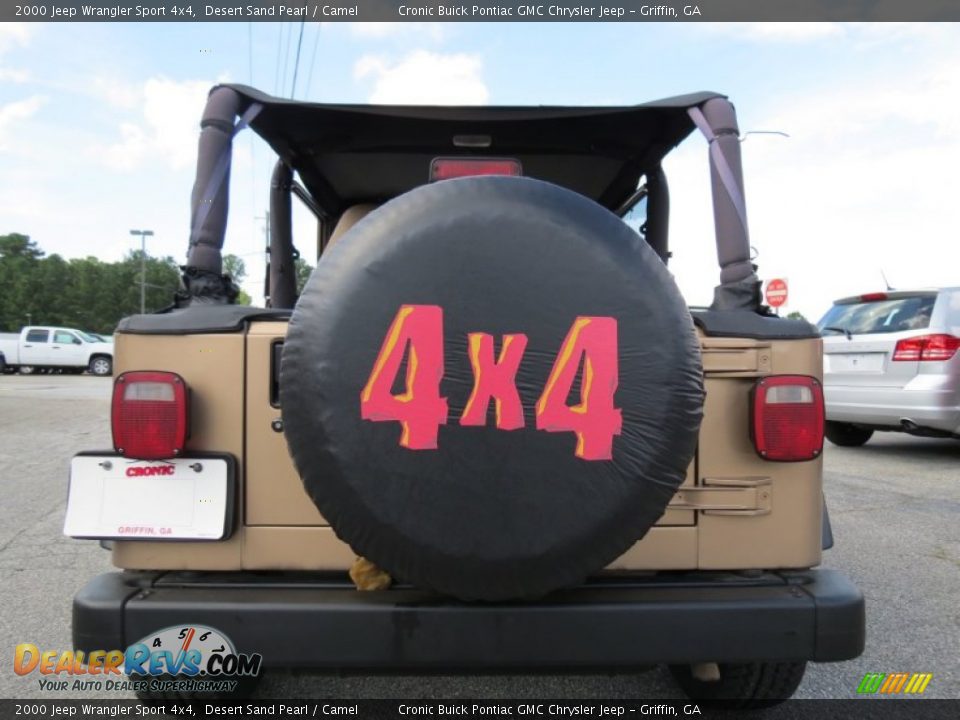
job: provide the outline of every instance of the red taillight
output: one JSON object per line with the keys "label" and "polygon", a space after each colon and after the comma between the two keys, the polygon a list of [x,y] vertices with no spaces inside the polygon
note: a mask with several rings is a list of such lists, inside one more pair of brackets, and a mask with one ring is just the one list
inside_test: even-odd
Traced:
{"label": "red taillight", "polygon": [[921,337],[902,339],[897,342],[892,359],[894,361],[919,361],[922,353],[925,338]]}
{"label": "red taillight", "polygon": [[815,378],[804,376],[785,375],[766,377],[757,383],[753,392],[751,429],[756,452],[767,461],[806,461],[818,457],[822,451],[824,432],[824,404],[822,387]]}
{"label": "red taillight", "polygon": [[950,360],[960,348],[960,337],[944,334],[934,334],[904,339],[897,342],[892,359],[894,361],[943,361]]}
{"label": "red taillight", "polygon": [[146,460],[166,459],[182,455],[187,437],[188,419],[188,403],[185,383],[179,375],[167,372],[126,372],[116,378],[112,402],[112,430],[115,450],[125,457]]}
{"label": "red taillight", "polygon": [[522,175],[521,163],[515,159],[465,158],[436,158],[431,162],[430,175],[430,182],[468,176],[478,176],[497,175],[518,176]]}
{"label": "red taillight", "polygon": [[860,302],[871,302],[884,301],[888,299],[888,294],[881,292],[871,293],[864,294],[860,296]]}

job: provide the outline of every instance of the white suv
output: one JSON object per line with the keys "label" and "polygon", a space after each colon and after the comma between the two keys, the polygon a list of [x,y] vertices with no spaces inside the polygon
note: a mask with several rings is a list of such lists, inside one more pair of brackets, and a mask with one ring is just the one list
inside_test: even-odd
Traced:
{"label": "white suv", "polygon": [[864,444],[876,430],[891,430],[932,437],[960,437],[960,287],[874,293],[838,299],[818,324],[824,339],[824,383],[826,406],[826,437],[838,446],[858,446]]}

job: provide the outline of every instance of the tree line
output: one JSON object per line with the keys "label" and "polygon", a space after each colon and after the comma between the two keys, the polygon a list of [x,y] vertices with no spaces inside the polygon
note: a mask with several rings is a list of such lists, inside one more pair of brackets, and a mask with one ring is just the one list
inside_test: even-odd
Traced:
{"label": "tree line", "polygon": [[[58,325],[98,333],[111,334],[121,318],[140,312],[141,250],[132,250],[119,262],[105,262],[95,257],[65,259],[57,254],[48,255],[25,234],[12,233],[0,236],[0,332],[17,332],[25,325]],[[145,312],[155,312],[169,306],[179,285],[180,271],[177,262],[171,257],[149,257],[145,261]],[[235,255],[225,255],[224,270],[239,284],[247,274],[243,260]],[[312,268],[302,260],[297,261],[298,284],[301,289]],[[238,302],[249,305],[252,299],[242,290]]]}

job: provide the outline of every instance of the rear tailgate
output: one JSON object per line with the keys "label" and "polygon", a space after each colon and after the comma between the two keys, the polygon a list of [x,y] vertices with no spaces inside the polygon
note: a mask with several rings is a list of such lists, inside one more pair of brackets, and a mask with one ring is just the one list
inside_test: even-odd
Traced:
{"label": "rear tailgate", "polygon": [[903,388],[918,374],[919,363],[915,361],[893,361],[897,341],[916,335],[916,330],[898,333],[853,335],[849,340],[843,335],[824,336],[824,373],[826,386],[841,386],[882,387]]}
{"label": "rear tailgate", "polygon": [[[120,568],[248,570],[346,570],[356,555],[336,535],[308,497],[291,460],[284,437],[276,391],[277,347],[286,339],[286,321],[254,321],[241,333],[163,336],[118,335],[118,372],[158,366],[180,374],[192,389],[194,430],[189,447],[194,452],[228,452],[238,460],[238,527],[228,541],[210,543],[116,542],[113,561]],[[609,566],[612,570],[637,571],[701,569],[794,568],[815,566],[820,560],[821,458],[800,462],[769,462],[758,455],[751,440],[751,394],[761,379],[775,375],[820,376],[821,342],[815,335],[763,337],[765,326],[752,337],[719,337],[700,332],[707,395],[698,451],[685,480],[660,520],[642,539]]]}
{"label": "rear tailgate", "polygon": [[824,334],[824,376],[826,386],[903,388],[919,373],[919,362],[894,358],[898,342],[924,334],[928,328],[936,300],[936,292],[891,292],[858,296],[838,301],[818,324]]}
{"label": "rear tailgate", "polygon": [[[808,567],[819,562],[821,497],[819,459],[800,463],[770,463],[757,455],[750,438],[749,398],[758,379],[775,374],[820,375],[820,339],[778,340],[701,336],[707,397],[699,450],[680,489],[662,516],[644,538],[609,566],[614,570],[636,570],[753,567]],[[244,566],[253,569],[345,569],[353,562],[353,552],[338,539],[306,493],[289,455],[279,421],[281,415],[276,393],[269,390],[277,383],[278,350],[286,334],[286,322],[252,323],[247,337],[246,454],[246,481]]]}
{"label": "rear tailgate", "polygon": [[0,356],[4,357],[6,363],[12,365],[18,364],[19,360],[19,335],[12,333],[2,333],[0,336]]}

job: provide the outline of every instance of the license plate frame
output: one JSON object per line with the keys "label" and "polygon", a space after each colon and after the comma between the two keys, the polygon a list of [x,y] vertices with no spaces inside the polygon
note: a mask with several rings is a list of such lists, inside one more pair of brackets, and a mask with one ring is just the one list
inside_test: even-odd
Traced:
{"label": "license plate frame", "polygon": [[232,455],[221,453],[194,454],[163,461],[140,461],[128,459],[111,452],[84,452],[72,457],[63,534],[78,539],[178,542],[213,542],[228,539],[234,531],[236,508],[236,462]]}

